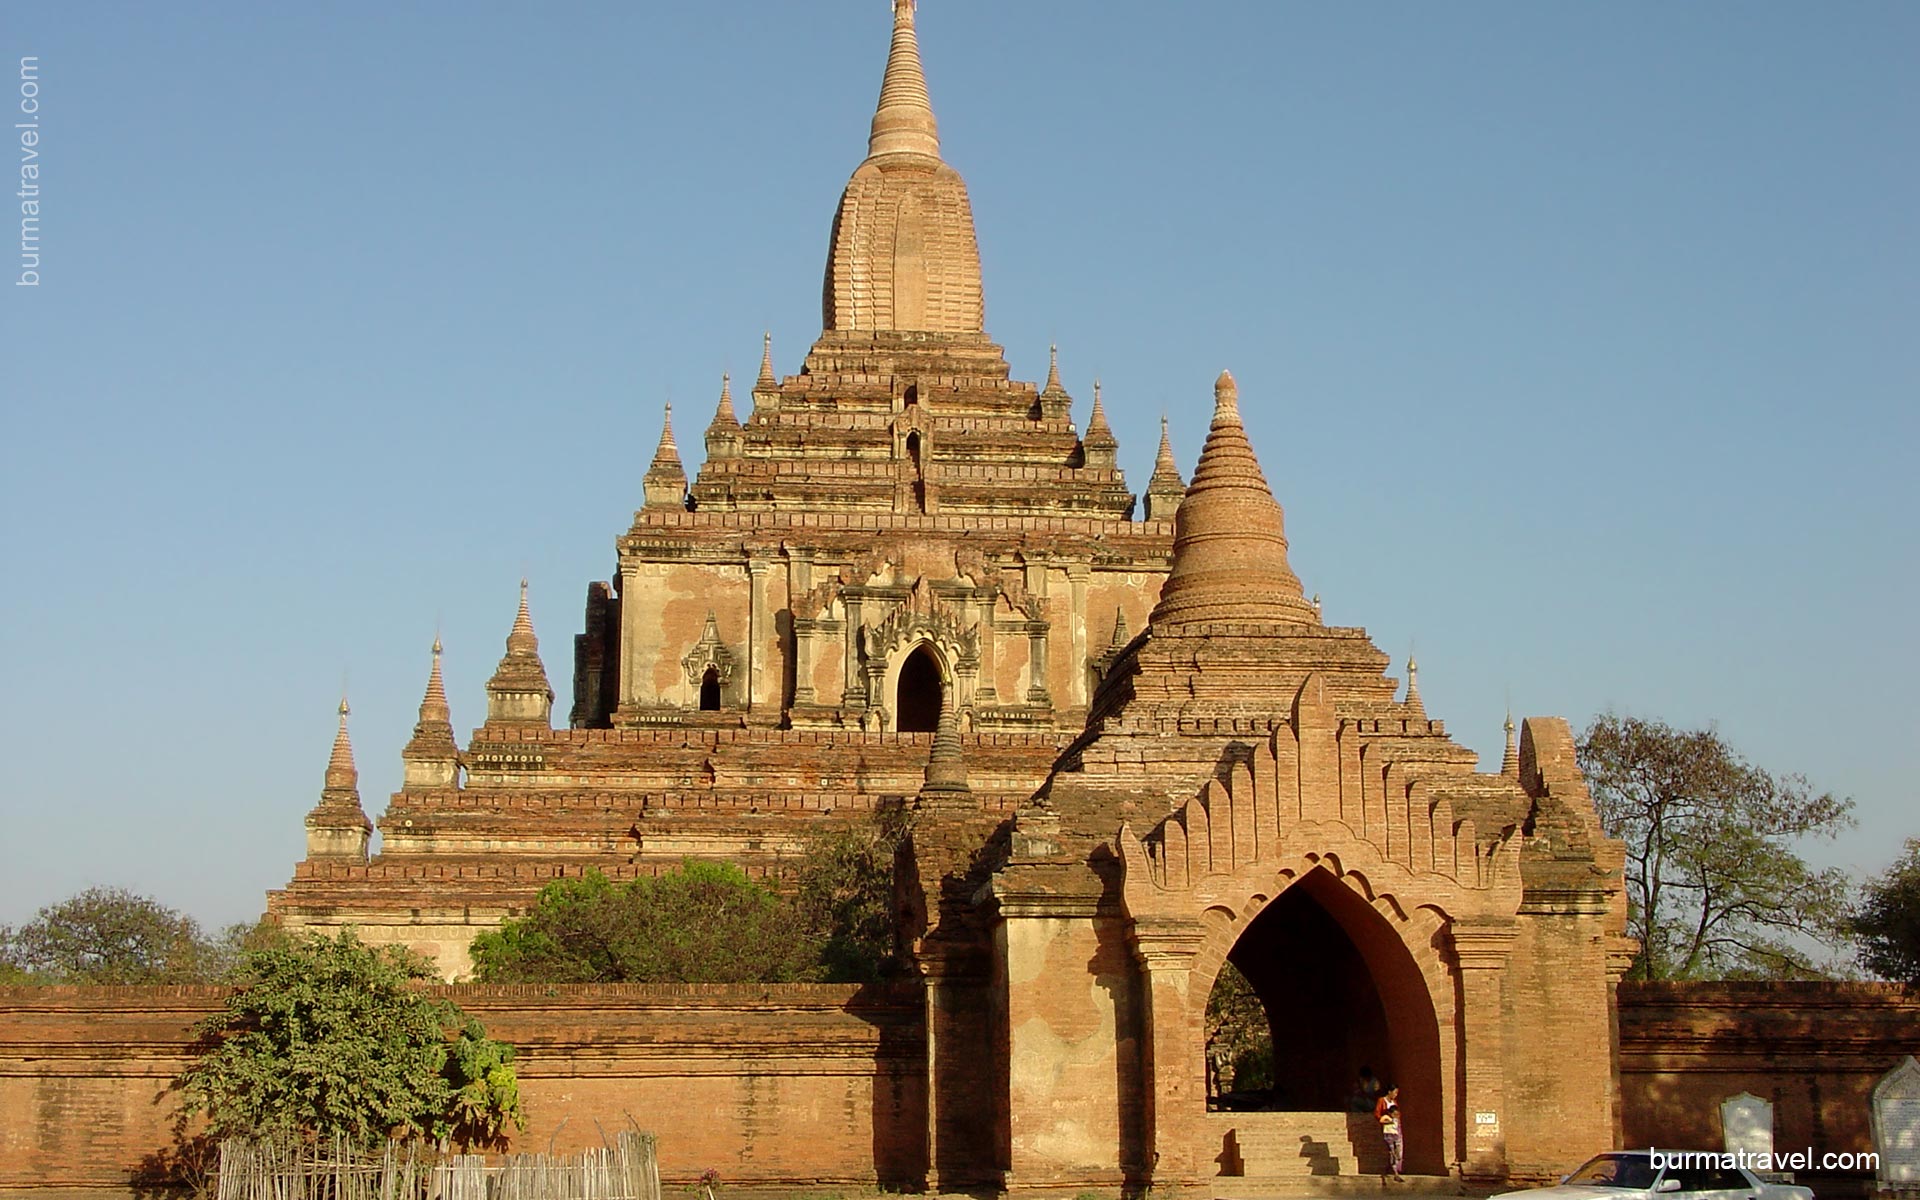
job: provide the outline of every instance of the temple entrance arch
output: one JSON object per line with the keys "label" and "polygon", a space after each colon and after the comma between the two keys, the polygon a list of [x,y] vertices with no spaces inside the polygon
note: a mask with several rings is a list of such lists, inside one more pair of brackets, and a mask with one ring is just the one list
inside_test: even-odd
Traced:
{"label": "temple entrance arch", "polygon": [[944,671],[931,646],[923,642],[910,652],[900,667],[896,685],[894,703],[895,729],[900,732],[934,732],[937,728],[945,693]]}
{"label": "temple entrance arch", "polygon": [[[1270,1095],[1236,1098],[1241,1102],[1278,1114],[1348,1114],[1363,1065],[1386,1085],[1399,1087],[1407,1173],[1444,1174],[1448,1166],[1444,1132],[1448,1119],[1439,1020],[1425,973],[1392,923],[1351,887],[1322,865],[1300,875],[1244,925],[1223,958],[1243,975],[1266,1013],[1273,1054],[1273,1085]],[[1353,1146],[1332,1148],[1336,1159],[1353,1154],[1364,1168],[1376,1169],[1382,1147],[1370,1114],[1353,1114],[1346,1124]],[[1224,971],[1222,963],[1205,982],[1210,991]],[[1205,1064],[1204,1052],[1192,1061]]]}

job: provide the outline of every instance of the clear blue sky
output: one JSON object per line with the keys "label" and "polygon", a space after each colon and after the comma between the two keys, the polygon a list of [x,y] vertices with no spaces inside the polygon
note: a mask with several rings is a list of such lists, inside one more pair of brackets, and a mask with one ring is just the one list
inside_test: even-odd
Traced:
{"label": "clear blue sky", "polygon": [[[1255,445],[1288,515],[1294,565],[1333,623],[1364,625],[1397,660],[1416,648],[1427,708],[1496,766],[1503,707],[1583,721],[1605,707],[1720,728],[1756,761],[1857,799],[1860,829],[1814,857],[1872,871],[1918,832],[1915,466],[1920,440],[1920,7],[1909,3],[1475,4],[924,0],[920,34],[947,157],[970,181],[985,264],[989,327],[1024,378],[1040,377],[1053,339],[1083,420],[1098,372],[1135,490],[1144,486],[1163,409],[1190,472],[1218,370],[1235,370]],[[609,574],[669,397],[694,448],[725,369],[751,373],[767,327],[786,372],[818,331],[820,274],[838,192],[862,155],[889,34],[885,0],[663,5],[7,5],[0,9],[0,99],[12,106],[18,56],[40,58],[44,283],[20,289],[10,234],[0,240],[1,723],[0,922],[96,883],[132,886],[216,924],[254,917],[300,856],[346,676],[367,809],[384,810],[440,625],[457,727],[477,725],[524,570],[562,714],[586,582]]]}

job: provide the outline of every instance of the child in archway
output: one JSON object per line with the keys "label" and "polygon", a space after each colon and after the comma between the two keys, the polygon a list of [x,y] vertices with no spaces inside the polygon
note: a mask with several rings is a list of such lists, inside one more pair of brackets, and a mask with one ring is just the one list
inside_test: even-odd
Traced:
{"label": "child in archway", "polygon": [[1396,1180],[1403,1178],[1404,1143],[1401,1128],[1399,1108],[1397,1101],[1399,1089],[1397,1085],[1388,1088],[1375,1104],[1374,1116],[1379,1124],[1388,1155],[1391,1172]]}

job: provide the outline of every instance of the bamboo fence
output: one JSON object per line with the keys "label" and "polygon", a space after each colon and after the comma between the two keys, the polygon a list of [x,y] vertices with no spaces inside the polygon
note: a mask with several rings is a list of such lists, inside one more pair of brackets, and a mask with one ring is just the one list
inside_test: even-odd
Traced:
{"label": "bamboo fence", "polygon": [[316,1146],[234,1138],[222,1142],[215,1200],[662,1200],[653,1135],[637,1131],[621,1131],[609,1145],[570,1154],[517,1154],[493,1166],[484,1155],[436,1156],[416,1143],[388,1142],[376,1149],[362,1150],[339,1138]]}

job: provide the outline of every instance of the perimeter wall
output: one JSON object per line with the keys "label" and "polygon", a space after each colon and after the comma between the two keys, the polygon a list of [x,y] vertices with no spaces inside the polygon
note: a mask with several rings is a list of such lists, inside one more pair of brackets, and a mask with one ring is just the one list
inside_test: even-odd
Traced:
{"label": "perimeter wall", "polygon": [[[687,1182],[712,1167],[728,1185],[806,1188],[918,1184],[925,1172],[926,1082],[922,1003],[918,985],[617,986],[509,987],[459,985],[438,989],[485,1023],[490,1034],[514,1044],[531,1124],[517,1147],[569,1149],[597,1144],[628,1119],[659,1134],[663,1176]],[[1920,993],[1880,984],[1661,983],[1620,985],[1621,1118],[1628,1146],[1718,1147],[1718,1103],[1745,1090],[1776,1105],[1776,1147],[1834,1151],[1871,1149],[1866,1100],[1875,1081],[1909,1053],[1920,1053]],[[209,988],[58,988],[0,988],[0,1189],[125,1191],[173,1144],[177,1097],[168,1086],[190,1058],[193,1024],[218,1008],[223,992]],[[1835,1177],[1820,1193],[1857,1190],[1857,1177]]]}

